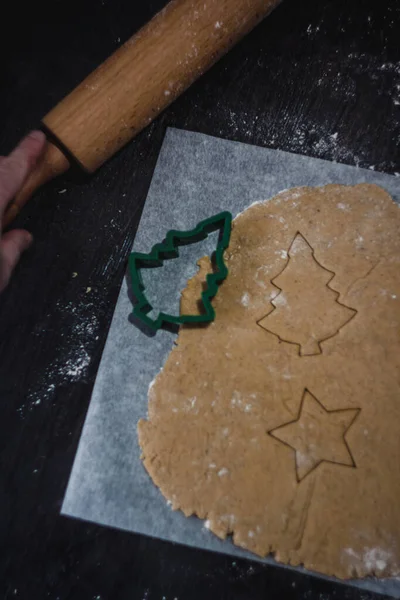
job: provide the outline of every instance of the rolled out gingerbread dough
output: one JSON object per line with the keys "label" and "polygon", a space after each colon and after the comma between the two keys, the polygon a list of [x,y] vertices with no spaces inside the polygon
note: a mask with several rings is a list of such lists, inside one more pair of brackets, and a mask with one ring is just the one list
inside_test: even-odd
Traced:
{"label": "rolled out gingerbread dough", "polygon": [[[320,188],[297,188],[280,194],[268,202],[253,205],[235,219],[229,248],[224,256],[230,272],[214,301],[217,319],[207,327],[181,327],[176,345],[149,390],[149,417],[138,425],[143,462],[148,472],[172,507],[205,520],[205,526],[222,539],[232,533],[234,543],[262,556],[273,553],[277,560],[343,578],[400,574],[400,210],[385,191],[374,185],[363,184],[352,187],[333,185]],[[199,271],[182,294],[182,312],[197,311],[197,303],[206,274],[211,267],[208,259],[201,259]]]}

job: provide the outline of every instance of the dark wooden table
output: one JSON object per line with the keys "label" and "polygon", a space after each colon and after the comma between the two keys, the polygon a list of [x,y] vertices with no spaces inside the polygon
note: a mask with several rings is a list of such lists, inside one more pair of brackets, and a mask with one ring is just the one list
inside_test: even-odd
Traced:
{"label": "dark wooden table", "polygon": [[[166,127],[170,125],[260,145],[291,151],[392,173],[400,172],[400,53],[399,48],[400,6],[397,0],[288,0],[142,134],[89,180],[76,172],[48,185],[31,201],[17,222],[32,231],[36,242],[22,260],[9,287],[0,300],[0,536],[1,543],[0,598],[100,600],[113,599],[303,599],[368,599],[375,596],[310,576],[183,547],[62,517],[59,513],[126,262]],[[14,17],[1,19],[0,108],[0,154],[6,154],[26,131],[39,123],[41,116],[166,3],[161,0],[70,0],[37,0],[27,10]]]}

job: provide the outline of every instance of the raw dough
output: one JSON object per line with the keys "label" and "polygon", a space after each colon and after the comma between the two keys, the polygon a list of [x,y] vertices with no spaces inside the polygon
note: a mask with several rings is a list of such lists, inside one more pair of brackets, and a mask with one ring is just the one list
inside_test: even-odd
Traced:
{"label": "raw dough", "polygon": [[[343,578],[369,575],[386,576],[400,574],[400,210],[387,193],[375,185],[362,184],[354,187],[331,185],[320,188],[299,188],[284,192],[268,202],[253,205],[235,219],[229,248],[225,255],[230,274],[214,300],[217,318],[209,327],[181,328],[177,343],[149,391],[149,418],[139,422],[139,437],[145,467],[172,507],[207,520],[206,527],[223,539],[232,532],[234,543],[262,556],[273,552],[277,560]],[[189,283],[181,298],[184,311],[194,310],[210,261],[201,259],[199,272]],[[311,352],[301,353],[302,345]]]}

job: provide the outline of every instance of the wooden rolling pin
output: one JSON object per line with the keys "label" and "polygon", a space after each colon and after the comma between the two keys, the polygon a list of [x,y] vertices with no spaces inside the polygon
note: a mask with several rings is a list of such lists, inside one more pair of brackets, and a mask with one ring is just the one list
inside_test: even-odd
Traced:
{"label": "wooden rolling pin", "polygon": [[4,220],[4,226],[10,223],[37,188],[54,177],[68,171],[71,156],[89,173],[93,172],[145,127],[166,107],[173,101],[270,12],[281,0],[172,0],[165,8],[90,75],[43,119],[43,124],[51,134],[53,142],[48,141],[46,154],[9,208]]}

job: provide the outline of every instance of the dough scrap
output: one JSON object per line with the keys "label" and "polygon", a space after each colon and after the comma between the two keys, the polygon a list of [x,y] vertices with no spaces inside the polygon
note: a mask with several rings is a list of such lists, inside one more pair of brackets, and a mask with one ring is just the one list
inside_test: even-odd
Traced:
{"label": "dough scrap", "polygon": [[[294,188],[266,202],[253,205],[235,219],[229,248],[225,255],[230,274],[214,300],[217,320],[205,327],[183,327],[164,367],[149,389],[149,418],[139,422],[138,433],[145,468],[173,508],[207,520],[207,527],[221,539],[232,533],[234,543],[263,557],[273,552],[278,561],[338,577],[393,576],[400,575],[400,209],[379,186],[364,184],[353,186],[330,185],[319,188]],[[298,233],[307,241],[320,268],[310,269],[310,285],[296,278],[296,269],[289,269],[279,290],[272,281],[288,267],[289,251]],[[200,269],[182,294],[182,309],[194,311],[210,262],[206,257],[199,262]],[[299,354],[299,340],[325,335],[324,314],[332,314],[330,336],[319,343],[320,353]],[[281,312],[277,328],[290,327],[292,339],[285,341],[267,327],[268,317],[277,306]],[[333,310],[328,297],[352,313]],[[322,309],[309,287],[318,295],[318,280],[320,284]],[[327,270],[333,274],[327,291]],[[306,261],[306,246],[300,243]]]}

